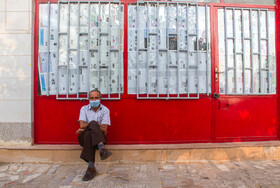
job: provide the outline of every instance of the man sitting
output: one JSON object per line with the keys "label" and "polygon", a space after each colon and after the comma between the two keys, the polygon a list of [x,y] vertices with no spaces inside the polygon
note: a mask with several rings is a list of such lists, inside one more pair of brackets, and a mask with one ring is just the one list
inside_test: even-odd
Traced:
{"label": "man sitting", "polygon": [[83,177],[83,181],[88,181],[94,178],[97,174],[94,164],[95,162],[95,151],[97,147],[100,152],[100,156],[101,160],[107,159],[112,153],[104,148],[105,147],[107,130],[110,125],[110,113],[109,109],[100,103],[101,99],[101,92],[97,89],[96,89],[89,92],[89,104],[82,107],[80,111],[79,119],[79,123],[80,127],[76,132],[76,134],[79,134],[78,137],[79,144],[83,147],[80,157],[88,163],[88,169]]}

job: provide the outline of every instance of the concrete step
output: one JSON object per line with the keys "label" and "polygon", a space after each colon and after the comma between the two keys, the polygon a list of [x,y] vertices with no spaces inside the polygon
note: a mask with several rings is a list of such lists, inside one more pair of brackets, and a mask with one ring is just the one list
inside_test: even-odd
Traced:
{"label": "concrete step", "polygon": [[[151,162],[162,163],[184,163],[191,162],[216,161],[268,160],[280,160],[280,141],[267,141],[263,142],[246,142],[224,143],[212,143],[178,144],[145,145],[105,145],[108,150],[112,151],[113,155],[104,162],[131,163]],[[79,157],[81,152],[81,147],[78,145],[34,145],[32,146],[27,146],[23,147],[15,146],[0,146],[0,162],[4,162],[9,163],[13,162],[52,163],[84,163]],[[99,152],[96,152],[96,162],[100,162]]]}

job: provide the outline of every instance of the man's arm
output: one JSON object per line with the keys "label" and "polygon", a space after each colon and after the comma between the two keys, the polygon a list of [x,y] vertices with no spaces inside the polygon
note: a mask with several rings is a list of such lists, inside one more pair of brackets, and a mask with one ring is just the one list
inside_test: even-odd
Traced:
{"label": "man's arm", "polygon": [[105,112],[103,116],[103,119],[102,119],[100,127],[101,131],[103,131],[105,135],[107,134],[107,130],[110,125],[110,113],[109,109],[105,108],[108,110],[105,110]]}
{"label": "man's arm", "polygon": [[89,124],[82,120],[79,121],[80,129],[85,129],[88,125]]}
{"label": "man's arm", "polygon": [[87,126],[89,124],[82,120],[79,121],[80,128],[76,130],[76,134],[79,134],[84,131],[84,130]]}
{"label": "man's arm", "polygon": [[86,123],[87,118],[86,117],[86,106],[83,106],[80,111],[79,120],[78,119],[79,127],[79,128],[76,132],[76,134],[79,134],[84,131],[85,128],[87,127],[88,123]]}
{"label": "man's arm", "polygon": [[101,131],[104,132],[105,136],[107,134],[107,130],[109,125],[107,124],[101,124],[100,127]]}

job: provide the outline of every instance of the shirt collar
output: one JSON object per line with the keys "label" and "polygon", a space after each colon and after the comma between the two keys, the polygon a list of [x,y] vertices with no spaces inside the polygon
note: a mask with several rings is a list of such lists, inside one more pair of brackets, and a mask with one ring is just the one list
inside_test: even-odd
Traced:
{"label": "shirt collar", "polygon": [[[96,111],[102,110],[103,105],[101,103],[100,106],[98,110]],[[88,105],[87,105],[89,110],[93,110],[92,109],[90,105],[89,103]]]}

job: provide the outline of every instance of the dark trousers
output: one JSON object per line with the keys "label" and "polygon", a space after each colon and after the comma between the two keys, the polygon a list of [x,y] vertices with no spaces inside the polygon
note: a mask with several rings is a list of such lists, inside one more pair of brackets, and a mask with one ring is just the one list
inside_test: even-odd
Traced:
{"label": "dark trousers", "polygon": [[83,132],[80,133],[78,137],[79,144],[83,147],[80,157],[82,159],[88,162],[90,161],[95,162],[95,152],[97,147],[100,142],[103,142],[105,145],[106,140],[106,136],[105,135],[100,129],[100,125],[95,121],[91,121]]}

